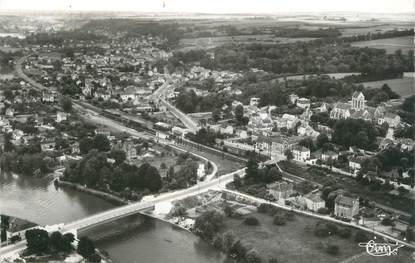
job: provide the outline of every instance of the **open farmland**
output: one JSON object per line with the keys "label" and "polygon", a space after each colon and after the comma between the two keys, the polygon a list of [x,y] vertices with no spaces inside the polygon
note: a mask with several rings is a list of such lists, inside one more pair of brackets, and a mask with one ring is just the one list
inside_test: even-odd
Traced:
{"label": "open farmland", "polygon": [[[323,221],[314,218],[295,214],[293,219],[288,221],[285,225],[278,226],[273,224],[273,217],[255,212],[249,215],[257,218],[259,222],[259,226],[247,226],[242,220],[246,217],[238,218],[228,218],[224,221],[226,226],[224,232],[231,230],[239,240],[249,247],[255,248],[265,261],[271,258],[275,258],[280,262],[286,262],[299,263],[303,262],[316,263],[324,263],[341,262],[352,257],[364,253],[365,249],[358,246],[358,242],[353,239],[357,230],[351,228],[351,237],[347,238],[342,238],[337,235],[330,235],[327,237],[317,237],[314,232],[316,224]],[[377,257],[367,257],[362,255],[362,259],[367,263],[385,262],[396,263],[400,262],[405,263],[411,262],[409,258],[411,251],[409,250],[400,249],[397,256],[388,257],[385,261],[378,261]],[[335,245],[339,247],[339,253],[336,255],[331,255],[326,252],[327,245]],[[339,225],[335,225],[339,228],[346,228]],[[359,259],[350,262],[360,262]]]}
{"label": "open farmland", "polygon": [[359,47],[367,47],[386,50],[387,53],[391,54],[395,52],[396,50],[401,49],[403,53],[406,53],[411,50],[414,50],[414,40],[413,36],[403,36],[405,37],[400,37],[384,39],[379,39],[367,41],[363,41],[357,42],[352,43],[352,46]]}
{"label": "open farmland", "polygon": [[316,38],[294,38],[276,37],[271,34],[262,34],[260,35],[245,35],[233,36],[211,37],[189,38],[185,38],[180,40],[179,49],[183,51],[194,49],[209,49],[214,48],[218,46],[229,44],[256,44],[260,43],[265,44],[281,44],[292,43],[302,41],[310,41]]}
{"label": "open farmland", "polygon": [[363,26],[360,24],[356,24],[348,26],[340,27],[339,28],[339,29],[343,36],[365,35],[369,33],[369,32],[374,33],[380,33],[392,30],[401,29],[407,29],[412,27],[411,24],[404,23],[400,24],[379,24],[379,22],[375,23],[366,22]]}
{"label": "open farmland", "polygon": [[415,78],[408,77],[407,78],[395,79],[384,80],[380,81],[366,82],[362,83],[365,87],[378,88],[382,87],[383,84],[388,84],[391,89],[402,97],[408,97],[415,94],[414,79]]}

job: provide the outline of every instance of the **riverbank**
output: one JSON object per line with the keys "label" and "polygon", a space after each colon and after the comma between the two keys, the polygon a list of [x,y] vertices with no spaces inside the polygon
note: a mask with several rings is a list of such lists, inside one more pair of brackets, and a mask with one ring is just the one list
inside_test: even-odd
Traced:
{"label": "riverbank", "polygon": [[[115,195],[101,191],[93,189],[87,188],[78,184],[68,182],[60,180],[55,180],[56,185],[60,187],[67,187],[79,191],[92,195],[114,204],[115,205],[125,205],[129,203],[129,201],[121,198]],[[163,221],[164,222],[170,224],[178,229],[193,233],[189,227],[180,223],[180,221],[175,218],[170,218],[166,215],[149,213],[144,213],[140,216],[147,216],[157,220]],[[124,226],[121,226],[121,230],[117,229],[116,233],[107,235],[109,236],[100,237],[97,239],[94,238],[94,240],[98,240],[110,238],[114,237],[114,235],[118,234],[122,234]],[[119,224],[116,228],[120,228]],[[141,223],[137,224],[140,225]],[[129,229],[124,229],[127,230]]]}
{"label": "riverbank", "polygon": [[[28,229],[35,227],[37,224],[24,219],[3,214],[0,214],[1,219],[0,222],[1,223],[0,227],[0,231],[2,240],[0,243],[0,247],[6,246],[12,243],[20,241],[24,236],[24,232]],[[2,239],[6,238],[6,240]]]}
{"label": "riverbank", "polygon": [[129,201],[125,199],[109,193],[98,190],[85,187],[79,184],[72,183],[65,181],[57,179],[54,182],[56,186],[62,187],[66,187],[82,192],[95,196],[102,199],[115,205],[125,205],[129,203]]}
{"label": "riverbank", "polygon": [[[0,176],[0,211],[5,214],[27,219],[40,225],[53,225],[59,223],[68,223],[114,208],[113,204],[93,195],[67,187],[58,187],[49,179],[15,175],[3,172]],[[213,247],[187,231],[179,231],[177,227],[159,220],[154,220],[149,218],[146,223],[141,226],[126,231],[122,234],[115,237],[96,242],[96,247],[101,251],[106,251],[114,262],[164,262],[167,258],[170,263],[192,262],[207,263],[233,263],[233,261],[224,261],[225,256]],[[123,221],[116,220],[117,224],[108,228],[123,226]]]}

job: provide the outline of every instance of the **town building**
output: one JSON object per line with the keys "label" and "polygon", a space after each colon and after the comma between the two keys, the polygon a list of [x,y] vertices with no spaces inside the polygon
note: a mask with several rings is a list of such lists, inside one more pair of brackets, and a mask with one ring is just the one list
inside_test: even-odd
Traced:
{"label": "town building", "polygon": [[359,213],[359,202],[358,198],[350,197],[340,194],[335,199],[334,216],[350,220]]}
{"label": "town building", "polygon": [[323,200],[321,196],[322,192],[317,189],[303,196],[305,197],[303,197],[305,204],[306,208],[311,211],[317,212],[320,208],[324,208],[325,207],[325,203],[324,198]]}
{"label": "town building", "polygon": [[258,106],[260,101],[260,98],[256,98],[254,97],[250,99],[250,106]]}
{"label": "town building", "polygon": [[283,199],[287,199],[287,198],[294,193],[293,186],[292,184],[284,181],[279,181],[281,182],[275,182],[266,186],[268,190],[268,193],[277,200]]}
{"label": "town building", "polygon": [[307,148],[299,145],[295,145],[292,150],[293,156],[295,161],[301,162],[305,162],[310,159],[310,150]]}
{"label": "town building", "polygon": [[299,98],[299,96],[295,94],[290,94],[289,96],[289,100],[291,104],[296,104],[296,102]]}
{"label": "town building", "polygon": [[296,100],[296,106],[303,109],[310,108],[311,103],[310,100],[311,99],[305,98],[300,98]]}
{"label": "town building", "polygon": [[206,173],[205,170],[205,164],[203,163],[199,163],[199,165],[197,171],[197,178],[200,179],[204,177]]}
{"label": "town building", "polygon": [[362,156],[354,156],[350,158],[349,159],[349,168],[354,172],[352,173],[356,173],[361,170],[361,164],[363,163],[364,159]]}
{"label": "town building", "polygon": [[394,128],[398,126],[399,126],[401,119],[399,115],[393,113],[387,112],[384,115],[379,117],[377,122],[381,125],[385,123],[387,123],[389,127]]}
{"label": "town building", "polygon": [[333,160],[337,160],[339,156],[339,154],[335,152],[331,151],[326,151],[321,154],[321,159],[324,161]]}
{"label": "town building", "polygon": [[63,121],[67,120],[67,114],[63,112],[58,112],[56,116],[56,122],[59,123]]}

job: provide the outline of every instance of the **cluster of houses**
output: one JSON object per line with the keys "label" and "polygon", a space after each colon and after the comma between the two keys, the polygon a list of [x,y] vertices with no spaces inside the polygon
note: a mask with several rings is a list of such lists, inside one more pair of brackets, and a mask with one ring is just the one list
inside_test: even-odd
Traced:
{"label": "cluster of houses", "polygon": [[316,113],[327,112],[332,119],[356,118],[380,124],[388,123],[388,132],[385,138],[378,137],[380,150],[394,144],[400,144],[402,150],[413,150],[414,141],[406,138],[394,139],[393,134],[394,130],[404,125],[397,114],[391,112],[387,105],[382,104],[376,108],[367,106],[363,93],[354,91],[351,101],[344,103],[339,102],[332,105],[322,103],[313,107],[310,99],[302,98],[294,94],[289,96],[289,101],[302,110],[302,114],[290,114],[286,113],[278,115],[273,114],[274,106],[258,107],[260,98],[251,98],[249,105],[244,105],[236,100],[231,104],[234,109],[239,105],[243,106],[245,116],[249,118],[248,126],[236,128],[227,122],[220,122],[208,125],[209,129],[221,134],[225,137],[221,142],[228,151],[240,154],[247,152],[253,152],[270,157],[274,161],[279,161],[287,158],[287,151],[291,151],[293,160],[303,163],[313,165],[332,162],[338,160],[340,156],[345,155],[349,162],[346,173],[355,174],[361,169],[362,162],[372,154],[352,147],[348,150],[340,151],[334,149],[325,151],[320,150],[313,152],[298,143],[305,138],[310,138],[315,141],[320,134],[325,134],[330,139],[333,132],[331,128],[325,125],[311,125],[311,116]]}
{"label": "cluster of houses", "polygon": [[[319,189],[315,189],[304,195],[300,195],[295,191],[291,182],[283,181],[277,181],[266,186],[268,195],[277,202],[283,205],[289,203],[296,208],[315,212],[322,213],[322,209],[326,210],[326,203],[322,196],[322,191]],[[334,200],[334,206],[333,215],[336,217],[341,219],[352,220],[355,216],[359,214],[359,198],[351,196],[341,193],[343,194],[338,194]]]}
{"label": "cluster of houses", "polygon": [[[156,47],[163,44],[166,40],[150,36],[144,36],[121,41],[112,39],[102,43],[88,42],[77,43],[77,50],[94,47],[105,47],[104,53],[90,51],[86,52],[74,52],[72,56],[64,56],[55,52],[49,52],[28,58],[28,62],[25,66],[25,70],[45,86],[56,86],[63,81],[68,81],[80,91],[78,95],[80,99],[92,99],[122,104],[127,103],[145,110],[150,110],[148,96],[166,81],[165,75],[159,73],[159,69],[153,64],[160,59],[167,59],[173,55]],[[45,93],[44,100],[49,101],[53,100],[52,94]],[[164,73],[168,73],[167,67]]]}

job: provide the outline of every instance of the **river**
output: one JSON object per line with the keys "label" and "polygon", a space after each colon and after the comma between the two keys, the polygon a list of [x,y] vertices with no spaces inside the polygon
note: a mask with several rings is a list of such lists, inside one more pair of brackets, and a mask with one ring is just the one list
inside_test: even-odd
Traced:
{"label": "river", "polygon": [[[41,225],[47,225],[72,221],[113,207],[111,203],[87,194],[70,189],[58,188],[48,179],[38,179],[2,173],[0,173],[0,213],[22,218]],[[166,262],[173,263],[195,263],[232,262],[221,253],[191,233],[178,229],[171,225],[158,220],[146,219],[145,223],[128,231],[114,237],[101,240],[97,242],[97,247],[108,252],[114,262],[125,263],[162,263]],[[116,228],[117,224],[107,224],[106,228]],[[123,225],[123,222],[118,222],[118,225]]]}

